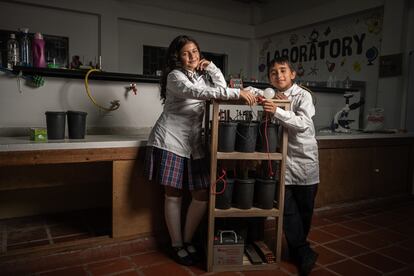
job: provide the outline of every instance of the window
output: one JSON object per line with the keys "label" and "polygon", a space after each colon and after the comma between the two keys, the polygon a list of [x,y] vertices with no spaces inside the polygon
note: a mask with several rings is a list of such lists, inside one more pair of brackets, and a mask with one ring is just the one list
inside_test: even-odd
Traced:
{"label": "window", "polygon": [[[143,50],[143,75],[157,75],[157,71],[162,69],[164,65],[166,58],[167,48],[165,47],[148,46],[144,45]],[[201,52],[204,58],[211,61],[219,68],[220,68],[224,75],[226,74],[227,55],[207,52]]]}

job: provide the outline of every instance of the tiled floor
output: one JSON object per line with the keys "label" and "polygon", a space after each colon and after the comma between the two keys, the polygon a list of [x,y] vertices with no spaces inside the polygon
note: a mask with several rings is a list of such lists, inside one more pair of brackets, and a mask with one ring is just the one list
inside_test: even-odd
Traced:
{"label": "tiled floor", "polygon": [[[387,275],[414,275],[414,199],[409,199],[392,203],[386,203],[378,208],[378,204],[373,205],[349,206],[345,209],[336,209],[332,211],[316,211],[309,239],[313,247],[320,255],[312,275],[348,275],[352,276]],[[286,260],[282,261],[281,268],[275,271],[260,271],[213,273],[207,273],[202,265],[195,267],[184,267],[176,264],[148,239],[142,239],[132,242],[125,242],[116,246],[102,246],[81,251],[60,253],[48,258],[39,258],[34,261],[16,261],[11,265],[0,263],[0,275],[90,275],[139,275],[143,276],[180,275],[293,275],[297,274],[296,268]],[[96,215],[94,220],[85,219],[85,214],[80,212],[64,220],[60,217],[41,217],[17,220],[0,221],[1,236],[0,245],[3,254],[19,248],[78,239],[108,233],[109,229],[105,227],[105,219],[98,219]],[[17,269],[13,271],[13,264]]]}

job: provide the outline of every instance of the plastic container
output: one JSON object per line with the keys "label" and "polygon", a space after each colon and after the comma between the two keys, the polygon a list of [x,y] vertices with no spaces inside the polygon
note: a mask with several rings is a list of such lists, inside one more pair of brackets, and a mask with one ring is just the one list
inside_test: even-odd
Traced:
{"label": "plastic container", "polygon": [[36,67],[45,68],[46,66],[45,53],[45,42],[41,33],[35,33],[32,46],[33,48],[33,66]]}
{"label": "plastic container", "polygon": [[256,143],[258,127],[258,122],[249,121],[251,122],[240,121],[237,126],[236,141],[235,150],[241,152],[254,152],[256,147]]}
{"label": "plastic container", "polygon": [[260,125],[257,140],[257,151],[262,152],[269,152],[271,153],[276,152],[277,147],[278,143],[278,136],[277,134],[278,130],[278,126],[276,124],[270,123],[261,122]]}
{"label": "plastic container", "polygon": [[66,116],[66,112],[62,112],[58,111],[56,112],[52,111],[48,111],[45,113],[46,115],[47,135],[49,140],[58,139],[56,140],[64,139],[65,137],[65,128]]}
{"label": "plastic container", "polygon": [[224,121],[220,121],[219,123],[218,134],[218,151],[223,152],[231,152],[235,150],[236,132],[237,126],[237,122]]}
{"label": "plastic container", "polygon": [[[216,198],[215,207],[218,209],[227,209],[231,208],[232,200],[233,193],[234,179],[230,178],[226,180],[226,184],[227,184],[223,193],[217,194],[216,194]],[[224,186],[224,182],[221,180],[219,180],[216,185],[216,193],[221,191],[223,190]]]}
{"label": "plastic container", "polygon": [[14,66],[18,65],[20,61],[19,46],[19,44],[14,33],[11,33],[10,36],[9,40],[7,42],[7,68],[12,70]]}
{"label": "plastic container", "polygon": [[253,206],[254,193],[255,179],[236,179],[233,190],[233,203],[235,207],[242,209],[249,209]]}
{"label": "plastic container", "polygon": [[23,66],[30,67],[32,63],[31,60],[31,48],[30,41],[28,37],[28,28],[21,28],[20,30],[21,32],[20,37],[20,65]]}
{"label": "plastic container", "polygon": [[254,192],[254,206],[264,209],[272,209],[273,207],[273,202],[275,197],[276,181],[275,179],[256,179],[255,187]]}
{"label": "plastic container", "polygon": [[87,114],[86,112],[78,111],[69,111],[67,112],[68,122],[68,127],[69,139],[84,139],[85,137],[86,125],[86,118]]}

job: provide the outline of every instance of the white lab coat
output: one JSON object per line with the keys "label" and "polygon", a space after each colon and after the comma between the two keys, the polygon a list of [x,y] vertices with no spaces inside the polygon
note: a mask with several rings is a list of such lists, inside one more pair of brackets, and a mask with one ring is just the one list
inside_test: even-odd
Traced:
{"label": "white lab coat", "polygon": [[318,148],[315,136],[315,130],[312,118],[315,114],[315,109],[310,92],[295,84],[290,88],[283,92],[291,102],[291,111],[286,111],[278,107],[274,115],[274,117],[284,126],[288,128],[288,147],[285,182],[286,185],[310,185],[319,183],[319,171]]}
{"label": "white lab coat", "polygon": [[[286,165],[285,185],[310,185],[319,183],[319,171],[318,148],[315,136],[315,130],[312,118],[315,114],[315,109],[310,92],[293,83],[289,89],[283,92],[291,102],[291,110],[287,111],[278,107],[273,117],[288,129],[288,145]],[[263,91],[255,88],[251,89],[254,93],[263,95]]]}
{"label": "white lab coat", "polygon": [[202,141],[202,123],[205,107],[205,101],[212,98],[225,100],[232,99],[238,99],[240,94],[240,89],[227,88],[227,84],[221,71],[211,62],[206,68],[204,74],[200,74],[178,69],[171,71],[167,77],[166,98],[163,111],[152,130],[148,139],[147,145],[167,150],[183,157],[197,159],[204,157],[205,153]]}

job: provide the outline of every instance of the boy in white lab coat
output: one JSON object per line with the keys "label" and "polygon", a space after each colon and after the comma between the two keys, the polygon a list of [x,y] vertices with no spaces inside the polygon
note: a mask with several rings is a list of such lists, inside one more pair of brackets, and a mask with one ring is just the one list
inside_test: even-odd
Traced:
{"label": "boy in white lab coat", "polygon": [[310,92],[302,88],[293,82],[296,75],[295,71],[287,58],[283,57],[274,60],[270,63],[268,71],[269,81],[277,90],[275,98],[280,99],[289,99],[291,102],[291,110],[287,111],[278,107],[271,101],[264,101],[263,106],[264,110],[272,114],[282,125],[288,129],[288,145],[286,166],[285,187],[284,226],[284,231],[289,248],[290,255],[297,264],[300,275],[308,275],[316,262],[318,255],[310,246],[307,238],[311,224],[314,206],[314,201],[317,191],[319,180],[319,172],[318,149],[317,142],[315,138],[315,130],[312,118],[315,114],[315,109]]}

